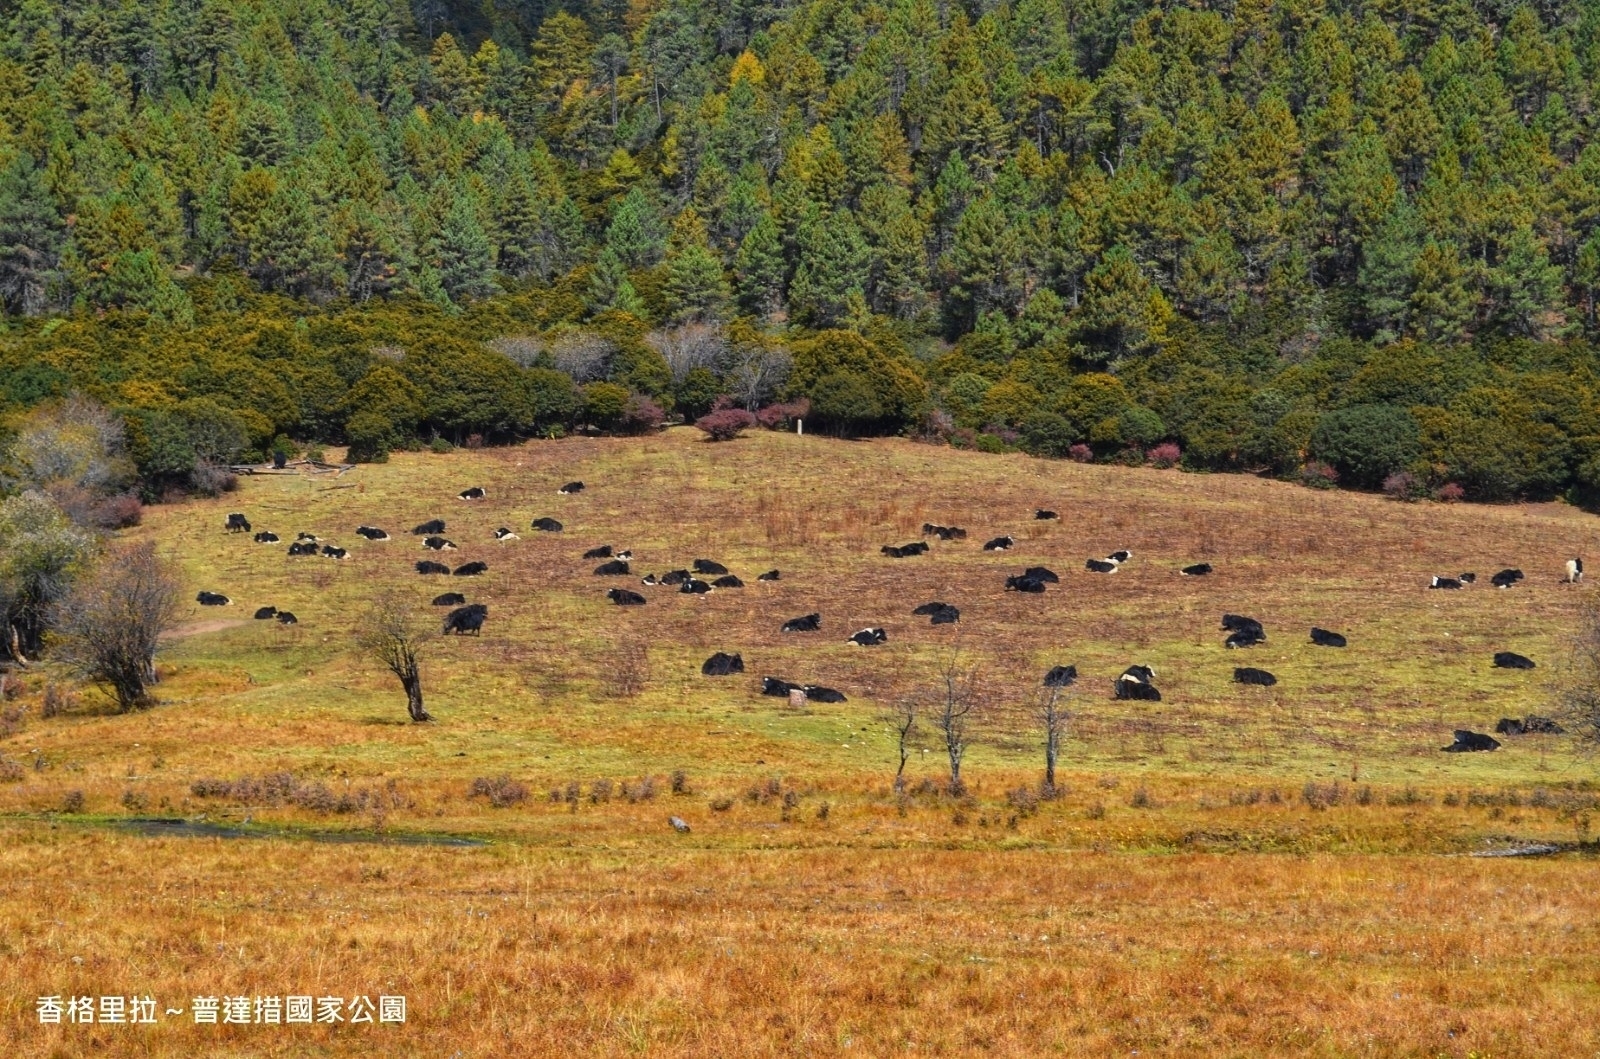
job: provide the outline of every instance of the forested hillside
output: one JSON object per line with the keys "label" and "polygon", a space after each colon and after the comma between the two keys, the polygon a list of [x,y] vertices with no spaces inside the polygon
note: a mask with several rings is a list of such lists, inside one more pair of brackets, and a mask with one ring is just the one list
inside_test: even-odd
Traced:
{"label": "forested hillside", "polygon": [[1600,364],[1592,350],[1600,272],[1600,159],[1591,89],[1600,73],[1600,3],[1427,0],[1151,3],[1141,0],[659,1],[567,5],[523,0],[26,0],[6,4],[0,50],[0,286],[9,328],[0,339],[0,392],[14,411],[78,391],[120,412],[145,482],[178,481],[192,464],[305,443],[350,441],[367,458],[429,437],[501,439],[585,425],[646,428],[664,413],[702,415],[721,396],[748,407],[807,397],[818,426],[853,432],[911,431],[973,445],[1087,459],[1181,459],[1191,467],[1264,470],[1412,495],[1589,497],[1600,485]]}

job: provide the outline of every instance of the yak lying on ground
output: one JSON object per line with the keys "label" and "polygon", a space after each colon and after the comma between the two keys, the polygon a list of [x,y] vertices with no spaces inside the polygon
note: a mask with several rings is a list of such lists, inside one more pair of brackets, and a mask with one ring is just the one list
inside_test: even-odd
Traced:
{"label": "yak lying on ground", "polygon": [[1266,640],[1264,628],[1258,620],[1240,615],[1224,614],[1221,628],[1231,631],[1224,643],[1227,648],[1245,648],[1257,646]]}
{"label": "yak lying on ground", "polygon": [[840,703],[848,701],[844,694],[834,689],[816,685],[801,685],[769,676],[763,678],[762,695],[785,697],[792,691],[800,690],[812,701],[827,703]]}
{"label": "yak lying on ground", "polygon": [[705,575],[719,576],[729,573],[728,569],[721,564],[711,560],[700,558],[693,560],[692,567],[694,572]]}
{"label": "yak lying on ground", "polygon": [[1005,590],[1017,591],[1027,593],[1042,593],[1046,591],[1046,583],[1041,580],[1025,576],[1014,575],[1006,577]]}
{"label": "yak lying on ground", "polygon": [[1467,572],[1462,572],[1457,575],[1457,579],[1461,581],[1464,585],[1471,585],[1476,583],[1476,576],[1475,572]]}
{"label": "yak lying on ground", "polygon": [[288,552],[289,556],[308,556],[318,554],[318,546],[315,541],[297,540],[289,545]]}
{"label": "yak lying on ground", "polygon": [[1491,584],[1498,588],[1508,588],[1525,578],[1521,569],[1507,568],[1496,573],[1491,579]]}
{"label": "yak lying on ground", "polygon": [[422,536],[430,536],[445,533],[446,523],[443,519],[433,519],[414,527],[412,531],[413,535]]}
{"label": "yak lying on ground", "polygon": [[277,609],[273,606],[265,606],[257,609],[254,615],[254,620],[266,620],[274,618],[278,613]]}
{"label": "yak lying on ground", "polygon": [[1435,575],[1432,576],[1428,587],[1431,589],[1450,590],[1457,590],[1463,588],[1463,583],[1459,578],[1444,577]]}
{"label": "yak lying on ground", "polygon": [[1105,558],[1108,560],[1120,564],[1130,561],[1133,553],[1129,550],[1123,549],[1112,552]]}
{"label": "yak lying on ground", "polygon": [[488,571],[488,563],[481,561],[472,561],[458,567],[452,572],[454,576],[478,576]]}
{"label": "yak lying on ground", "polygon": [[611,558],[613,554],[613,548],[609,545],[603,545],[590,549],[582,554],[582,560],[605,559]]}
{"label": "yak lying on ground", "polygon": [[1129,666],[1114,682],[1114,698],[1121,700],[1161,701],[1161,694],[1153,684],[1155,673],[1152,667],[1141,665]]}
{"label": "yak lying on ground", "polygon": [[938,537],[942,541],[962,540],[967,538],[967,531],[959,527],[947,527],[929,523],[925,523],[921,530],[925,535]]}
{"label": "yak lying on ground", "polygon": [[457,499],[464,500],[476,500],[485,498],[486,494],[482,487],[470,487],[457,494]]}
{"label": "yak lying on ground", "polygon": [[594,569],[593,574],[599,576],[615,576],[626,575],[630,573],[630,564],[626,561],[613,559],[601,564]]}
{"label": "yak lying on ground", "polygon": [[1497,668],[1526,670],[1536,669],[1536,663],[1525,656],[1510,651],[1501,651],[1495,653],[1493,657],[1493,666]]}
{"label": "yak lying on ground", "polygon": [[1346,636],[1317,627],[1313,627],[1310,631],[1311,642],[1316,645],[1328,647],[1342,648],[1347,646]]}
{"label": "yak lying on ground", "polygon": [[930,549],[926,541],[919,541],[897,546],[883,546],[880,550],[883,555],[896,558],[905,557],[911,557],[925,553]]}
{"label": "yak lying on ground", "polygon": [[711,587],[716,588],[741,588],[745,585],[736,575],[728,574],[717,578],[711,582]]}
{"label": "yak lying on ground", "polygon": [[349,555],[347,549],[329,544],[324,544],[321,549],[321,554],[326,557],[341,560],[346,559]]}
{"label": "yak lying on ground", "polygon": [[1491,736],[1466,730],[1454,730],[1454,743],[1440,749],[1446,752],[1456,753],[1467,752],[1492,751],[1498,749],[1501,744]]}
{"label": "yak lying on ground", "polygon": [[546,517],[542,517],[534,520],[531,524],[532,529],[544,532],[561,532],[564,528],[562,523],[552,518]]}
{"label": "yak lying on ground", "polygon": [[929,616],[931,625],[949,624],[958,623],[960,616],[959,608],[941,601],[935,601],[918,606],[913,610],[913,614],[919,616]]}
{"label": "yak lying on ground", "polygon": [[886,643],[888,638],[884,629],[871,627],[857,631],[850,636],[847,642],[853,646],[874,646]]}
{"label": "yak lying on ground", "polygon": [[257,543],[277,543],[281,540],[278,535],[269,531],[262,531],[254,534],[253,540]]}
{"label": "yak lying on ground", "polygon": [[454,609],[448,614],[443,625],[443,633],[447,635],[453,633],[460,635],[468,634],[479,635],[487,616],[488,608],[486,604],[476,603]]}
{"label": "yak lying on ground", "polygon": [[381,528],[366,526],[361,526],[356,529],[356,534],[370,541],[387,541],[391,539],[389,534]]}
{"label": "yak lying on ground", "polygon": [[1277,678],[1269,672],[1263,669],[1248,667],[1236,667],[1234,670],[1233,679],[1235,683],[1263,686],[1274,686],[1277,682]]}
{"label": "yak lying on ground", "polygon": [[705,595],[712,591],[711,585],[705,581],[691,577],[682,582],[679,587],[679,593],[686,594]]}
{"label": "yak lying on ground", "polygon": [[1059,583],[1059,576],[1049,569],[1041,566],[1034,566],[1026,569],[1022,576],[1043,582],[1052,583]]}
{"label": "yak lying on ground", "polygon": [[520,540],[520,537],[508,527],[499,527],[494,532],[495,541],[502,542]]}
{"label": "yak lying on ground", "polygon": [[702,663],[701,671],[703,675],[714,676],[725,676],[744,672],[744,666],[741,655],[736,653],[732,654],[721,652],[716,652]]}
{"label": "yak lying on ground", "polygon": [[820,613],[813,613],[807,615],[790,619],[784,622],[780,630],[783,633],[810,632],[820,631]]}
{"label": "yak lying on ground", "polygon": [[1041,686],[1049,688],[1060,688],[1070,686],[1076,682],[1077,672],[1075,665],[1058,665],[1051,668],[1044,676]]}
{"label": "yak lying on ground", "polygon": [[1497,734],[1517,735],[1532,734],[1565,734],[1565,729],[1551,718],[1534,715],[1530,715],[1523,719],[1501,718],[1495,729]]}
{"label": "yak lying on ground", "polygon": [[1119,568],[1120,564],[1112,561],[1096,559],[1092,559],[1086,560],[1085,567],[1088,571],[1099,573],[1115,573]]}
{"label": "yak lying on ground", "polygon": [[759,575],[757,581],[777,581],[781,579],[781,572],[777,569],[773,569]]}
{"label": "yak lying on ground", "polygon": [[206,591],[202,591],[197,594],[196,601],[203,606],[220,606],[231,605],[231,599],[223,594]]}
{"label": "yak lying on ground", "polygon": [[617,605],[621,606],[642,605],[646,603],[646,598],[641,594],[628,590],[613,588],[606,593],[607,598]]}
{"label": "yak lying on ground", "polygon": [[1035,520],[1054,520],[1059,519],[1059,514],[1055,511],[1047,509],[1037,509],[1034,516]]}
{"label": "yak lying on ground", "polygon": [[425,560],[415,563],[415,569],[420,574],[427,575],[440,574],[447,575],[451,572],[449,567],[444,564],[432,561]]}
{"label": "yak lying on ground", "polygon": [[457,546],[451,541],[441,536],[428,536],[423,542],[423,546],[428,549],[437,551],[450,550],[456,550]]}
{"label": "yak lying on ground", "polygon": [[448,592],[437,596],[431,601],[431,605],[436,606],[456,606],[465,604],[466,600],[463,594],[455,592]]}
{"label": "yak lying on ground", "polygon": [[251,525],[243,513],[229,513],[226,519],[225,528],[226,532],[250,532]]}
{"label": "yak lying on ground", "polygon": [[950,604],[940,601],[932,601],[915,607],[911,613],[915,616],[929,616],[941,610],[948,608]]}
{"label": "yak lying on ground", "polygon": [[1187,576],[1202,576],[1207,575],[1213,572],[1213,568],[1211,564],[1207,563],[1199,563],[1193,565],[1187,566],[1181,569],[1180,574]]}
{"label": "yak lying on ground", "polygon": [[581,481],[572,481],[567,483],[558,489],[558,494],[567,495],[579,493],[585,489],[585,484]]}
{"label": "yak lying on ground", "polygon": [[276,619],[281,625],[291,625],[298,624],[298,619],[292,612],[281,610],[277,612]]}
{"label": "yak lying on ground", "polygon": [[983,550],[988,551],[1002,551],[1011,548],[1015,543],[1014,538],[1007,536],[1000,536],[987,541],[983,546]]}

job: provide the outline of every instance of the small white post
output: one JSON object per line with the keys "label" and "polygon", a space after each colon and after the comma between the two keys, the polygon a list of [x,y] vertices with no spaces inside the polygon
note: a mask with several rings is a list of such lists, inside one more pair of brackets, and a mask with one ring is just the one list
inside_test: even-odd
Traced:
{"label": "small white post", "polygon": [[803,435],[803,420],[797,418],[796,423],[796,431],[797,435]]}

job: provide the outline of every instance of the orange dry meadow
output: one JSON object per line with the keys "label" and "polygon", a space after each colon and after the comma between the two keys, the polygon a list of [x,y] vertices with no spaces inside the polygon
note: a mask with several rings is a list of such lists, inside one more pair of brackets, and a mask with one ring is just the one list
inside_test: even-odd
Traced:
{"label": "orange dry meadow", "polygon": [[[1598,555],[1594,519],[1564,506],[1409,505],[1246,478],[1098,467],[936,449],[898,441],[848,442],[762,433],[717,445],[678,429],[648,440],[576,439],[445,455],[401,455],[340,477],[251,477],[224,499],[152,509],[141,529],[181,564],[187,592],[225,592],[232,608],[186,607],[151,711],[125,716],[41,666],[6,705],[0,760],[0,1055],[740,1055],[815,1054],[1544,1056],[1595,1054],[1600,905],[1589,848],[1596,764],[1562,736],[1507,737],[1496,754],[1440,754],[1453,729],[1549,711],[1588,586],[1559,583],[1568,555]],[[490,606],[482,636],[435,639],[422,656],[432,725],[409,725],[398,685],[353,648],[365,603],[386,588],[411,594],[420,612],[446,590]],[[966,798],[942,794],[943,747],[925,728],[898,797],[886,707],[926,692],[948,661],[979,672]],[[194,996],[405,995],[404,1025],[194,1025]],[[633,550],[636,575],[717,559],[748,583],[699,598],[593,574],[582,552],[600,543]],[[1038,678],[1055,663],[1078,666],[1058,797],[1039,799]],[[148,995],[183,1012],[150,1025],[38,1025],[38,996]],[[457,546],[445,562],[487,561],[483,577],[419,577],[413,525],[437,516]],[[763,674],[841,689],[850,701],[797,708],[758,693]],[[1163,703],[1113,702],[1110,680],[1133,662],[1155,666]],[[877,550],[920,538],[924,521],[968,528],[970,536],[897,561]],[[1270,640],[1248,651],[1223,649],[1222,612],[1258,617]],[[1062,576],[1043,596],[1004,592],[1003,577],[1038,563]],[[345,562],[283,554],[300,530],[349,548]],[[703,678],[699,662],[718,649],[743,654],[744,676]],[[959,625],[932,627],[909,611],[935,598],[961,607]],[[221,529],[230,510],[284,538],[270,547]],[[1472,570],[1481,583],[1458,593],[1426,590],[1427,576]],[[1531,842],[1566,850],[1547,859],[1469,857]],[[1089,574],[1083,561],[1125,547],[1135,556],[1115,575]],[[1276,688],[1232,684],[1236,664],[1272,670]],[[886,646],[849,647],[846,635],[869,624],[889,631]],[[1534,657],[1533,672],[1492,669],[1496,649]],[[816,611],[821,633],[782,635],[783,619]],[[1348,635],[1344,651],[1309,644],[1313,623]],[[298,615],[296,627],[250,619],[268,603]],[[609,606],[610,586],[646,593],[645,607]],[[1485,583],[1504,565],[1529,575],[1507,592]],[[371,544],[352,532],[360,524],[383,526],[395,539]],[[560,535],[528,529],[542,515],[566,523]],[[980,550],[1000,533],[1018,539],[1009,553]],[[1203,560],[1215,574],[1182,578],[1178,567]],[[188,820],[190,834],[133,821]]]}

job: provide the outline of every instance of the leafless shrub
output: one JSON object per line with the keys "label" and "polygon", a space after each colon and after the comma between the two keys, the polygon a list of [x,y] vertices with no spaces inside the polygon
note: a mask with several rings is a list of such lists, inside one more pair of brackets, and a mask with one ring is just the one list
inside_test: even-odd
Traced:
{"label": "leafless shrub", "polygon": [[798,791],[791,789],[783,793],[781,804],[782,808],[781,819],[786,822],[790,819],[792,812],[799,806],[801,798]]}
{"label": "leafless shrub", "polygon": [[138,813],[145,812],[148,808],[148,799],[146,795],[129,787],[122,795],[121,802],[124,808],[131,812]]}
{"label": "leafless shrub", "polygon": [[1009,806],[1015,810],[1018,815],[1025,817],[1030,817],[1037,813],[1040,802],[1040,797],[1027,787],[1018,787],[1007,792],[1006,799]]}
{"label": "leafless shrub", "polygon": [[203,459],[197,461],[190,474],[190,481],[195,491],[204,496],[213,497],[237,490],[238,478],[225,466]]}
{"label": "leafless shrub", "polygon": [[570,812],[576,812],[581,798],[581,784],[574,779],[566,785],[563,795],[564,800],[568,807]]}
{"label": "leafless shrub", "polygon": [[732,808],[734,801],[731,797],[723,797],[712,799],[709,804],[709,806],[713,812],[725,812]]}
{"label": "leafless shrub", "polygon": [[469,798],[485,798],[494,808],[505,808],[523,803],[529,794],[525,785],[504,774],[493,778],[479,777],[474,779],[469,790]]}
{"label": "leafless shrub", "polygon": [[1134,790],[1130,798],[1129,805],[1133,808],[1145,809],[1152,808],[1153,804],[1151,797],[1147,789],[1141,785]]}
{"label": "leafless shrub", "polygon": [[11,758],[5,757],[0,757],[0,782],[19,782],[25,777],[26,771],[21,763]]}
{"label": "leafless shrub", "polygon": [[1095,801],[1085,812],[1086,817],[1091,820],[1100,820],[1104,818],[1106,814],[1106,808],[1102,801]]}
{"label": "leafless shrub", "polygon": [[54,682],[46,683],[43,693],[41,704],[41,717],[46,718],[52,718],[61,715],[76,704],[76,697]]}
{"label": "leafless shrub", "polygon": [[1302,789],[1302,799],[1307,806],[1315,811],[1320,811],[1342,802],[1345,792],[1341,783],[1337,780],[1325,785],[1308,780]]}
{"label": "leafless shrub", "polygon": [[76,394],[62,401],[38,407],[24,419],[11,441],[0,455],[0,486],[9,491],[66,486],[81,488],[91,496],[100,497],[125,490],[133,483],[136,471],[125,451],[122,419],[91,399]]}
{"label": "leafless shrub", "polygon": [[1556,711],[1564,726],[1590,747],[1600,747],[1600,601],[1591,596],[1582,604],[1577,631],[1573,636],[1566,665],[1558,679],[1556,687]]}
{"label": "leafless shrub", "polygon": [[647,775],[634,781],[623,781],[621,785],[621,795],[630,804],[653,800],[656,794],[656,786],[654,777]]}
{"label": "leafless shrub", "polygon": [[65,793],[62,803],[62,812],[72,814],[81,813],[85,806],[85,796],[81,790],[74,789]]}
{"label": "leafless shrub", "polygon": [[592,804],[610,803],[614,787],[613,781],[608,778],[603,778],[594,781],[591,785],[590,794],[590,800]]}
{"label": "leafless shrub", "polygon": [[1447,792],[1442,799],[1442,805],[1449,807],[1458,807],[1461,803],[1461,798],[1454,792]]}
{"label": "leafless shrub", "polygon": [[178,580],[172,566],[157,556],[152,543],[142,542],[109,554],[94,576],[82,578],[56,612],[56,632],[60,646],[58,657],[83,677],[109,689],[122,712],[149,706],[148,687],[156,681],[155,659],[162,637],[177,620]]}
{"label": "leafless shrub", "polygon": [[826,821],[830,815],[831,807],[829,802],[824,801],[818,807],[816,813],[816,818],[820,821]]}
{"label": "leafless shrub", "polygon": [[951,652],[941,663],[934,679],[932,691],[925,712],[943,742],[949,765],[949,790],[952,795],[960,796],[965,790],[961,769],[971,738],[971,723],[987,711],[987,699],[980,684],[977,667],[962,667],[958,652]]}
{"label": "leafless shrub", "polygon": [[672,772],[670,778],[670,790],[673,795],[686,795],[691,793],[686,772],[680,769]]}
{"label": "leafless shrub", "polygon": [[1253,788],[1247,791],[1230,791],[1228,799],[1228,804],[1235,807],[1242,806],[1252,806],[1260,803],[1264,794],[1259,788]]}
{"label": "leafless shrub", "polygon": [[406,352],[403,347],[392,345],[379,345],[370,348],[368,352],[373,357],[392,362],[398,362],[404,359]]}
{"label": "leafless shrub", "polygon": [[6,737],[17,733],[22,729],[25,712],[23,707],[8,707],[0,711],[0,737]]}
{"label": "leafless shrub", "polygon": [[1374,795],[1371,786],[1362,786],[1357,792],[1355,796],[1355,800],[1358,805],[1365,806],[1369,806],[1373,803]]}
{"label": "leafless shrub", "polygon": [[319,781],[302,781],[287,771],[256,776],[245,776],[238,779],[202,778],[191,783],[191,794],[202,799],[228,801],[241,806],[256,807],[289,806],[323,814],[344,814],[367,811],[380,811],[409,807],[412,803],[401,790],[396,780],[390,779],[381,787],[351,787],[342,792],[336,792]]}

